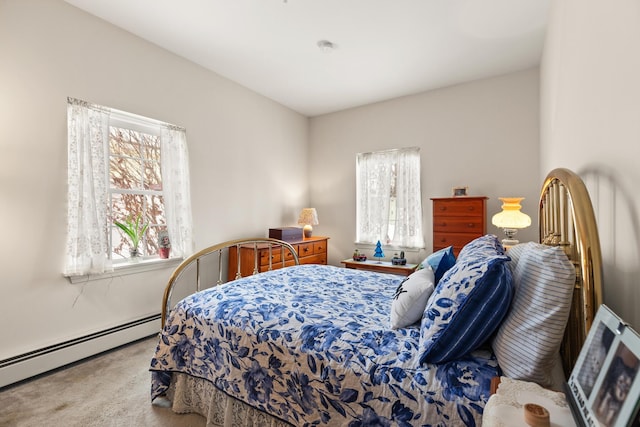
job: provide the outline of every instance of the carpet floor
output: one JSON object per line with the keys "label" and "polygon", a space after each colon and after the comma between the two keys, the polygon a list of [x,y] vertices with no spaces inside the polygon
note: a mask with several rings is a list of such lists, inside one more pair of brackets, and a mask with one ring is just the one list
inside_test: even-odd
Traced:
{"label": "carpet floor", "polygon": [[181,415],[173,413],[170,409],[153,406],[150,401],[150,377],[149,366],[158,338],[154,336],[103,354],[60,370],[0,390],[0,427],[74,426],[117,427],[125,426],[138,427],[203,427],[206,423],[205,418],[194,414]]}

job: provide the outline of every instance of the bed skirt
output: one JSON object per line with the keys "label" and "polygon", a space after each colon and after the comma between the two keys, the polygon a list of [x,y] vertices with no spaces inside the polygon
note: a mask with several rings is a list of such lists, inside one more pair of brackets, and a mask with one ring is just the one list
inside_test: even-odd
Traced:
{"label": "bed skirt", "polygon": [[173,378],[167,396],[172,402],[171,409],[176,413],[184,414],[189,413],[198,413],[207,419],[206,427],[234,427],[238,426],[249,427],[291,427],[288,423],[256,409],[230,396],[216,388],[210,381],[180,373],[173,373]]}

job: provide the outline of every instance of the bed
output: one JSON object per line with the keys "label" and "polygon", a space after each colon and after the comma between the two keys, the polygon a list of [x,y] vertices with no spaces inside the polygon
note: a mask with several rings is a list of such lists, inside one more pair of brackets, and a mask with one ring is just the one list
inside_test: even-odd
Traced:
{"label": "bed", "polygon": [[[285,242],[262,238],[237,240],[212,246],[188,258],[173,272],[163,298],[163,327],[151,365],[152,376],[151,395],[154,404],[170,405],[174,411],[202,413],[210,426],[363,425],[413,426],[480,425],[483,409],[490,395],[492,378],[504,375],[552,386],[572,366],[602,298],[600,254],[598,235],[589,195],[579,176],[566,169],[556,169],[549,174],[541,189],[539,221],[541,243],[524,243],[505,251],[495,235],[486,235],[468,244],[453,260],[446,250],[430,255],[409,278],[374,272],[317,265],[298,265],[295,249]],[[226,248],[266,248],[274,266],[285,266],[288,253],[291,265],[223,283],[224,267],[229,261]],[[195,294],[174,297],[175,288],[186,280],[196,282]],[[254,274],[262,263],[254,257]]]}

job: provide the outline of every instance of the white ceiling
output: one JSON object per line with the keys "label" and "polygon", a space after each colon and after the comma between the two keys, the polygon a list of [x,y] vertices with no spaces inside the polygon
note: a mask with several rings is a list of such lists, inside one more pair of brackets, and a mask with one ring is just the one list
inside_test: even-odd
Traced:
{"label": "white ceiling", "polygon": [[[179,0],[65,0],[71,4],[211,70],[307,116],[313,116],[473,80],[530,68],[539,64],[543,46],[549,0]],[[329,40],[338,47],[326,54],[317,47],[318,40]]]}

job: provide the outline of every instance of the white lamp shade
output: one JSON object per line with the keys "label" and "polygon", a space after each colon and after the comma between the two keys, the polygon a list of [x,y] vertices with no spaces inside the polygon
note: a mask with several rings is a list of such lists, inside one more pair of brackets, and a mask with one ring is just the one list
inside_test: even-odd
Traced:
{"label": "white lamp shade", "polygon": [[298,224],[305,225],[319,225],[317,212],[315,208],[304,208],[301,212],[298,220]]}
{"label": "white lamp shade", "polygon": [[526,214],[520,211],[521,207],[520,202],[525,198],[498,198],[503,202],[502,207],[502,211],[496,214],[492,218],[492,224],[500,228],[507,229],[520,229],[528,227],[531,225],[531,218]]}

